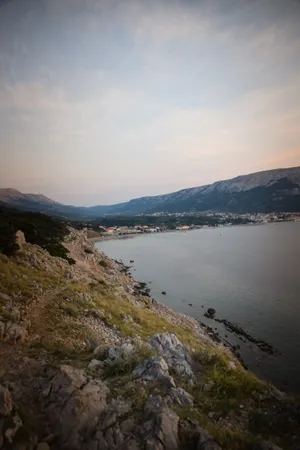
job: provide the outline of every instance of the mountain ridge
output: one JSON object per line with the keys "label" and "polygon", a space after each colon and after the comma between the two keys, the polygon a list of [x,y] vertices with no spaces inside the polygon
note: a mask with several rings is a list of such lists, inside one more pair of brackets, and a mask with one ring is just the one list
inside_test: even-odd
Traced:
{"label": "mountain ridge", "polygon": [[300,166],[297,167],[267,170],[244,175],[239,175],[233,178],[219,181],[209,184],[179,190],[171,193],[153,196],[137,197],[126,202],[110,205],[99,205],[88,207],[77,207],[56,202],[40,194],[25,194],[11,188],[0,189],[0,202],[8,204],[23,209],[42,212],[67,217],[95,218],[105,215],[130,215],[165,212],[170,213],[193,212],[205,212],[210,211],[243,213],[250,212],[300,212]]}

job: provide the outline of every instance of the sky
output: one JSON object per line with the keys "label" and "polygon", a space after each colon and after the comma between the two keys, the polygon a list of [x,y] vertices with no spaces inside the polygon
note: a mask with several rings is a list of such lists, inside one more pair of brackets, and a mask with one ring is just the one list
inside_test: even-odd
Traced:
{"label": "sky", "polygon": [[0,0],[0,187],[11,187],[26,192],[41,193],[63,203],[77,205],[111,204],[146,195],[162,194],[262,170],[300,165],[300,2],[295,0],[17,0]]}

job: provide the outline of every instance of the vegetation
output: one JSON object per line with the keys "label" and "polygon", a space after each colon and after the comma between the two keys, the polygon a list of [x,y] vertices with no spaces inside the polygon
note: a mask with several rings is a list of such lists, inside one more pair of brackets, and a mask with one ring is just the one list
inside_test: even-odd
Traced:
{"label": "vegetation", "polygon": [[62,221],[45,215],[40,213],[24,212],[4,207],[0,207],[0,252],[9,256],[15,253],[19,248],[16,242],[15,235],[19,229],[24,233],[26,241],[32,244],[36,244],[47,250],[51,255],[63,258],[69,261],[70,264],[75,264],[74,260],[68,257],[68,250],[60,243],[68,233],[68,228],[66,223]]}

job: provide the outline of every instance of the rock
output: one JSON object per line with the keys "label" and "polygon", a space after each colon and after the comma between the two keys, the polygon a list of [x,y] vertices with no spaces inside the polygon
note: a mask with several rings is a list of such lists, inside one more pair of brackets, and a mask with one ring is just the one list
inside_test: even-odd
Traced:
{"label": "rock", "polygon": [[193,396],[186,391],[182,388],[171,388],[168,393],[167,400],[168,403],[181,405],[189,406],[193,406],[193,400],[194,402]]}
{"label": "rock", "polygon": [[175,450],[179,449],[178,426],[179,418],[174,412],[167,408],[163,408],[161,411],[151,414],[150,418],[142,427],[142,431],[144,446],[143,448],[146,450]]}
{"label": "rock", "polygon": [[125,358],[133,354],[135,350],[135,347],[130,343],[125,343],[119,346],[113,347],[112,347],[107,350],[107,358],[112,361],[118,360],[124,358]]}
{"label": "rock", "polygon": [[263,441],[260,443],[256,444],[253,446],[253,450],[282,450],[282,449],[271,442],[269,441]]}
{"label": "rock", "polygon": [[26,340],[27,334],[27,330],[23,327],[17,324],[10,322],[9,321],[6,325],[5,335],[5,339],[13,343],[19,342],[22,343]]}
{"label": "rock", "polygon": [[197,443],[196,450],[222,450],[220,446],[217,444],[209,433],[203,429],[199,427],[198,426],[196,431],[197,437]]}
{"label": "rock", "polygon": [[136,424],[134,420],[127,417],[131,410],[131,403],[120,400],[113,400],[109,405],[108,404],[98,418],[97,425],[86,446],[82,447],[86,450],[98,449],[105,450],[117,450],[121,448],[125,450],[137,450],[141,449],[135,437],[136,431]]}
{"label": "rock", "polygon": [[11,414],[13,406],[12,405],[12,400],[10,392],[4,387],[0,385],[0,415],[4,416],[8,416]]}
{"label": "rock", "polygon": [[45,392],[50,383],[50,389],[47,396],[43,401],[43,408],[51,426],[55,430],[58,440],[64,447],[78,450],[83,448],[82,442],[93,428],[98,417],[106,406],[106,397],[109,391],[106,385],[98,379],[89,379],[82,370],[76,369],[70,366],[64,365],[57,369],[52,368],[48,376],[52,378],[49,383],[49,378],[42,384],[46,383],[48,384],[41,389]]}
{"label": "rock", "polygon": [[152,395],[154,396],[150,396],[145,403],[144,407],[144,411],[147,417],[149,414],[161,411],[164,406],[165,408],[166,404],[167,404],[165,399],[164,399],[159,395]]}
{"label": "rock", "polygon": [[102,431],[106,430],[111,427],[119,421],[122,416],[127,416],[131,409],[131,402],[126,402],[122,400],[112,400],[112,402],[106,406],[100,415],[98,422],[97,429]]}
{"label": "rock", "polygon": [[151,337],[150,343],[153,348],[155,348],[158,354],[165,356],[168,360],[168,365],[172,367],[175,371],[177,375],[185,377],[189,379],[193,379],[194,375],[191,366],[191,359],[188,351],[184,345],[178,340],[177,336],[173,333],[166,333],[162,334],[156,334]]}
{"label": "rock", "polygon": [[88,365],[88,369],[93,370],[100,370],[104,368],[104,364],[103,362],[96,359],[92,359]]}
{"label": "rock", "polygon": [[158,356],[154,356],[146,360],[142,363],[136,367],[132,373],[133,377],[141,379],[148,381],[160,381],[164,382],[168,385],[175,387],[174,379],[169,375],[168,365],[162,357]]}
{"label": "rock", "polygon": [[26,242],[25,236],[23,232],[20,230],[19,229],[16,233],[16,242],[18,245],[21,250],[22,248]]}
{"label": "rock", "polygon": [[216,312],[217,311],[213,308],[208,308],[207,312],[204,315],[209,318],[213,318]]}

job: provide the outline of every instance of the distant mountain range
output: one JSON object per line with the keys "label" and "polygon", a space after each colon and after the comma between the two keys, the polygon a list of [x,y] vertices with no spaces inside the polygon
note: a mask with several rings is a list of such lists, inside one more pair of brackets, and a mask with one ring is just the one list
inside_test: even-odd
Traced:
{"label": "distant mountain range", "polygon": [[229,180],[219,181],[209,185],[185,189],[169,194],[139,198],[115,205],[84,207],[75,207],[58,203],[42,195],[34,194],[24,194],[14,189],[0,189],[0,204],[31,211],[39,211],[52,215],[56,215],[71,218],[89,219],[109,215],[119,214],[124,215],[131,215],[161,212],[173,213],[188,212],[203,212],[212,211],[241,213],[250,212],[300,212],[300,167],[271,170],[236,177]]}

